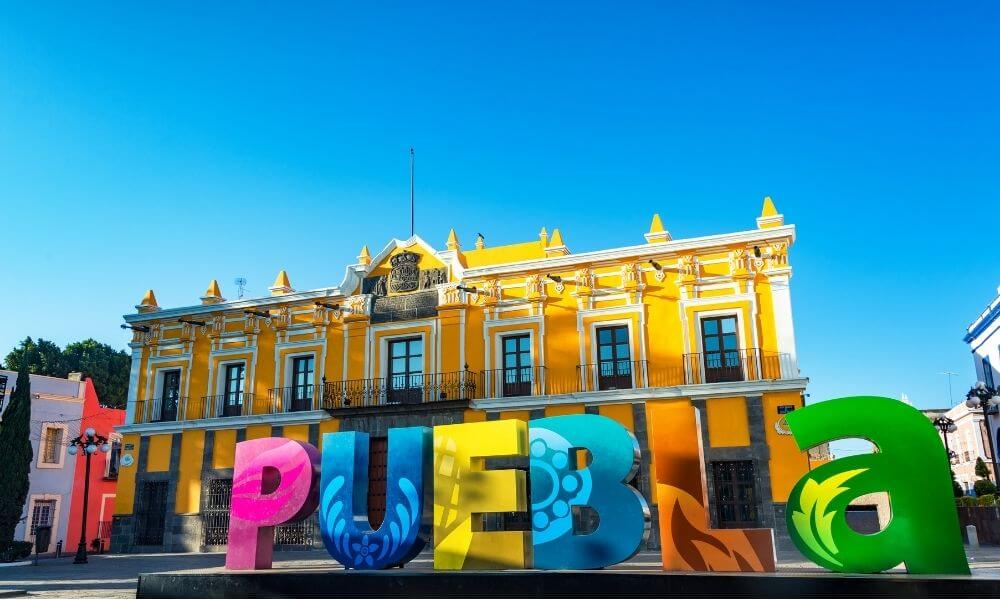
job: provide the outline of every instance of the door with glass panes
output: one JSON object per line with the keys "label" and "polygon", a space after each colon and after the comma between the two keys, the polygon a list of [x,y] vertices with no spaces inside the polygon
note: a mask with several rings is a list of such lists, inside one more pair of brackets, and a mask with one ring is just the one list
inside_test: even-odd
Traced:
{"label": "door with glass panes", "polygon": [[170,370],[163,373],[159,421],[173,421],[177,419],[179,396],[180,370]]}
{"label": "door with glass panes", "polygon": [[502,387],[501,392],[503,397],[531,396],[532,370],[530,346],[530,337],[527,333],[502,337],[503,366],[501,383]]}
{"label": "door with glass panes", "polygon": [[295,357],[292,362],[292,382],[290,410],[295,411],[311,410],[313,403],[314,375],[314,356]]}
{"label": "door with glass panes", "polygon": [[740,355],[737,328],[737,320],[735,316],[706,317],[701,320],[702,338],[702,345],[704,353],[705,382],[709,383],[735,381],[743,380],[742,362]]}
{"label": "door with glass panes", "polygon": [[633,365],[630,354],[628,327],[624,325],[597,328],[598,361],[597,368],[598,390],[629,389],[633,387]]}
{"label": "door with glass panes", "polygon": [[422,402],[423,384],[423,340],[419,337],[405,339],[391,340],[389,344],[389,357],[388,374],[386,384],[386,400],[390,403],[399,403],[410,404]]}
{"label": "door with glass panes", "polygon": [[237,416],[242,414],[243,406],[245,378],[245,364],[243,363],[226,365],[225,369],[224,390],[222,412],[224,416]]}

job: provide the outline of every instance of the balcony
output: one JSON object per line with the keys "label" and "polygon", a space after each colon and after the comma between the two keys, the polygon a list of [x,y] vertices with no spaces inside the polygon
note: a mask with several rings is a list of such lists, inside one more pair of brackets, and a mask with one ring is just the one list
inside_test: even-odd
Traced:
{"label": "balcony", "polygon": [[323,391],[323,408],[328,410],[410,404],[423,404],[453,400],[467,400],[477,398],[481,388],[479,377],[471,371],[460,372],[415,374],[383,378],[361,379],[331,382],[326,382]]}
{"label": "balcony", "polygon": [[620,391],[624,390],[793,379],[799,377],[795,363],[788,354],[752,349],[742,349],[716,352],[684,354],[670,361],[612,360],[577,366],[575,372],[566,369],[556,377],[544,366],[515,367],[475,372],[469,370],[456,372],[418,374],[342,381],[325,381],[321,384],[272,388],[266,398],[247,393],[201,397],[201,405],[188,407],[187,399],[182,397],[137,402],[134,423],[174,421],[186,418],[211,418],[286,413],[302,411],[358,409],[389,406],[424,405],[445,402]]}
{"label": "balcony", "polygon": [[684,382],[689,385],[747,381],[760,381],[793,378],[798,376],[797,370],[789,354],[751,349],[684,354],[683,359]]}
{"label": "balcony", "polygon": [[254,404],[254,395],[249,393],[230,393],[226,394],[216,395],[202,397],[202,418],[207,418],[237,416],[253,414]]}
{"label": "balcony", "polygon": [[296,412],[314,410],[319,410],[318,400],[323,386],[308,384],[269,389],[270,412],[274,413],[281,412]]}
{"label": "balcony", "polygon": [[169,422],[182,420],[187,404],[187,398],[178,396],[157,397],[147,401],[138,400],[136,404],[135,423],[164,422]]}
{"label": "balcony", "polygon": [[483,397],[512,397],[544,395],[546,368],[542,367],[523,366],[525,367],[513,367],[484,371],[480,371],[480,378],[483,384],[481,390]]}

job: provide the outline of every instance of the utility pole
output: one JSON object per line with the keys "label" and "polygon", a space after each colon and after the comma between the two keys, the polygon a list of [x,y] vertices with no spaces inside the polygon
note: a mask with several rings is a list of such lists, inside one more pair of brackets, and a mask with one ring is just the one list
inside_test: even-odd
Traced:
{"label": "utility pole", "polygon": [[952,378],[958,375],[958,373],[950,371],[939,372],[939,375],[944,375],[947,377],[948,389],[949,402],[949,406],[954,406],[953,396],[952,391]]}

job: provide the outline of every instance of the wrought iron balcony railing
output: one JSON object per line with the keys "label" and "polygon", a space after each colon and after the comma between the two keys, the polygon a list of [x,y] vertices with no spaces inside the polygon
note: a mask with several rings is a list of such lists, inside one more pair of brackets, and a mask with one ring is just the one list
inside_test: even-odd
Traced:
{"label": "wrought iron balcony railing", "polygon": [[207,418],[237,416],[255,414],[254,409],[255,399],[253,393],[227,393],[224,394],[202,397],[202,417]]}
{"label": "wrought iron balcony railing", "polygon": [[183,420],[187,405],[187,398],[179,396],[156,397],[148,401],[136,401],[135,423],[164,422]]}
{"label": "wrought iron balcony railing", "polygon": [[272,408],[271,412],[295,412],[319,409],[319,398],[322,392],[322,385],[307,384],[278,388],[269,389],[269,395]]}
{"label": "wrought iron balcony railing", "polygon": [[704,384],[745,381],[777,380],[798,377],[797,370],[789,354],[752,349],[726,350],[686,354],[683,357],[684,379],[686,384]]}
{"label": "wrought iron balcony railing", "polygon": [[429,403],[443,401],[536,396],[748,381],[766,381],[799,377],[795,362],[788,354],[756,349],[740,349],[715,352],[691,353],[666,361],[626,360],[609,360],[577,366],[575,372],[564,369],[554,375],[551,370],[540,366],[506,368],[475,372],[419,373],[388,377],[325,382],[317,385],[293,386],[271,389],[267,397],[255,397],[252,393],[226,394],[202,397],[200,405],[189,406],[185,397],[156,398],[137,402],[134,423],[182,420],[186,418],[211,418],[328,409],[341,409]]}
{"label": "wrought iron balcony railing", "polygon": [[481,388],[478,375],[470,371],[445,373],[419,373],[381,378],[326,382],[323,393],[323,409],[330,409],[368,407],[403,404],[418,404],[451,400],[476,399]]}
{"label": "wrought iron balcony railing", "polygon": [[601,391],[629,389],[646,387],[648,361],[640,360],[607,360],[592,364],[578,365],[577,369],[580,381],[581,391]]}
{"label": "wrought iron balcony railing", "polygon": [[523,366],[481,371],[481,379],[483,384],[482,393],[483,397],[507,397],[536,396],[545,394],[545,379],[546,371],[545,367],[531,366]]}

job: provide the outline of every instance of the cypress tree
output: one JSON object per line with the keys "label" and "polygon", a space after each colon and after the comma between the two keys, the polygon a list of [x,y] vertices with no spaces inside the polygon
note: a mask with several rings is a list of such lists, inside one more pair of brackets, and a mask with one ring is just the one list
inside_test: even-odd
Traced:
{"label": "cypress tree", "polygon": [[21,518],[29,488],[29,479],[30,465],[33,455],[30,439],[30,423],[31,401],[29,371],[25,368],[20,368],[14,389],[0,425],[0,481],[2,485],[0,496],[0,550],[6,549],[13,540],[16,527]]}

